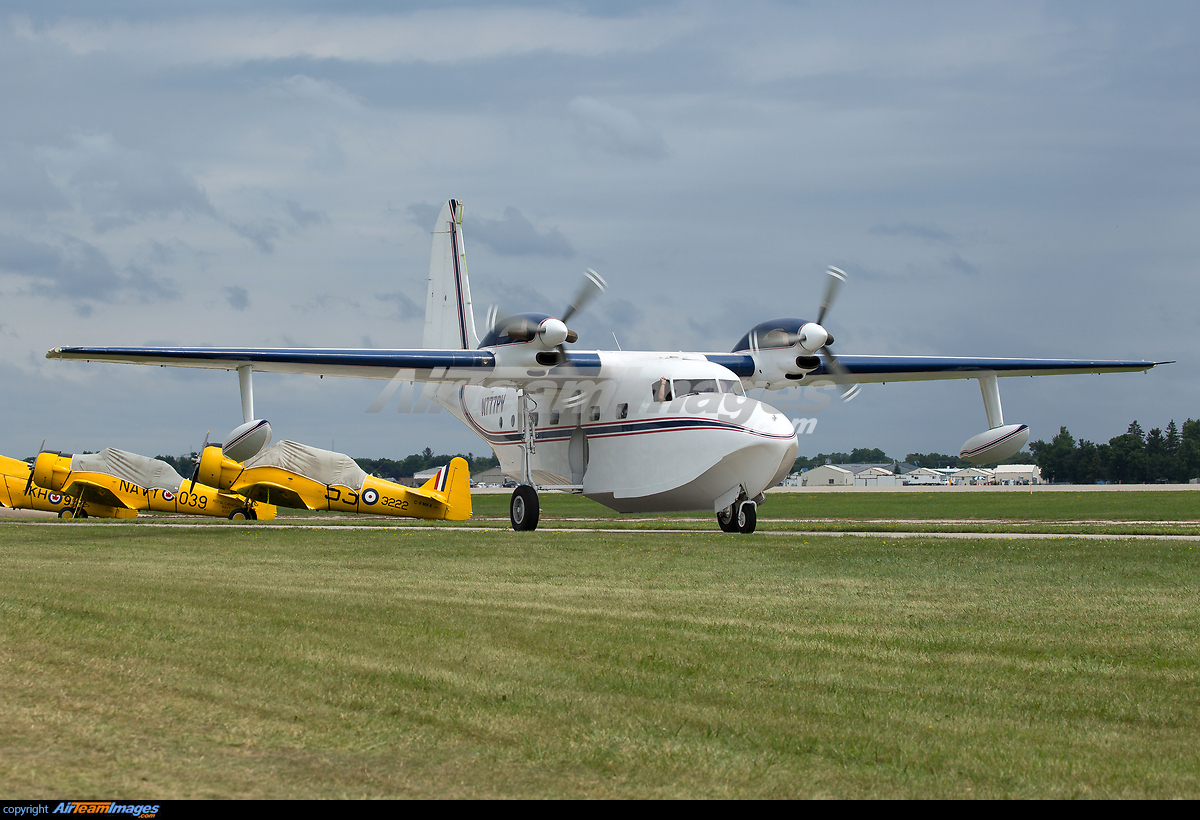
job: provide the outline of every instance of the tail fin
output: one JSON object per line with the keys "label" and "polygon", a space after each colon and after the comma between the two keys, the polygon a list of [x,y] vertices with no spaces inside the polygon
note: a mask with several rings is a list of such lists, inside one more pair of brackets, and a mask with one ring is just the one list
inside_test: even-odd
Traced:
{"label": "tail fin", "polygon": [[462,202],[451,199],[442,209],[434,227],[424,331],[422,345],[428,349],[476,349],[479,342],[473,317],[462,233]]}
{"label": "tail fin", "polygon": [[446,504],[445,520],[468,520],[472,514],[468,464],[464,459],[456,457],[419,488],[420,492]]}

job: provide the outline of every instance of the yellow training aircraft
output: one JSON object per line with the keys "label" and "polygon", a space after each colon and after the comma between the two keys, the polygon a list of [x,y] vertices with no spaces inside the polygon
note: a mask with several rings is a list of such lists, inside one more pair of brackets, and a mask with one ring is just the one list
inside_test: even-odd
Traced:
{"label": "yellow training aircraft", "polygon": [[242,464],[226,457],[219,446],[208,446],[203,450],[197,474],[198,483],[243,496],[254,501],[298,509],[321,510],[444,520],[468,520],[472,514],[468,467],[464,459],[456,458],[418,489],[412,489],[366,474],[349,456],[288,441],[283,441],[264,450]]}
{"label": "yellow training aircraft", "polygon": [[32,469],[28,463],[0,455],[0,505],[15,509],[30,509],[57,513],[60,518],[85,518],[90,516],[108,518],[134,518],[137,511],[121,507],[113,507],[90,501],[86,502],[75,496],[45,489],[34,484],[31,479]]}
{"label": "yellow training aircraft", "polygon": [[141,510],[226,517],[232,520],[273,520],[277,511],[273,505],[255,502],[240,496],[219,491],[195,482],[187,482],[167,462],[110,448],[95,454],[75,455],[44,451],[35,460],[30,483],[50,492],[73,496],[82,506],[75,507],[77,517],[85,517],[81,513],[91,514],[91,504],[117,509],[116,517],[133,517]]}

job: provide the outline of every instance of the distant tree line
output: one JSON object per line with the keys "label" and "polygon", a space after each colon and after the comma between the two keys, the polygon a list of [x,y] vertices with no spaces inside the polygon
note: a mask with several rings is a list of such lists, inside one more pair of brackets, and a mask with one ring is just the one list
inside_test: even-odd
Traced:
{"label": "distant tree line", "polygon": [[[849,453],[839,452],[818,454],[812,458],[802,456],[797,458],[793,471],[797,472],[827,464],[871,464],[896,463],[900,461],[888,455],[880,449],[855,448]],[[980,466],[955,456],[932,452],[930,453],[908,453],[902,461],[917,467],[942,468],[962,468],[972,466]],[[1033,456],[1027,449],[1022,451],[996,464],[1027,464],[1032,462]]]}
{"label": "distant tree line", "polygon": [[441,454],[435,455],[429,447],[420,453],[411,455],[401,460],[358,458],[354,459],[362,469],[371,474],[386,478],[409,478],[418,472],[446,465],[452,458],[460,457],[466,460],[471,474],[499,466],[499,459],[493,455],[489,457],[475,457],[473,453],[450,455]]}
{"label": "distant tree line", "polygon": [[1137,421],[1130,424],[1126,433],[1113,438],[1106,444],[1098,444],[1082,439],[1077,442],[1064,426],[1050,442],[1036,441],[1029,445],[1037,465],[1041,468],[1043,481],[1064,483],[1089,484],[1103,481],[1114,483],[1185,483],[1200,476],[1200,420],[1187,419],[1180,431],[1172,419],[1164,431],[1156,427],[1145,434]]}
{"label": "distant tree line", "polygon": [[[470,474],[498,466],[499,462],[495,456],[485,457],[474,457],[473,453],[452,455],[435,455],[429,447],[422,452],[399,460],[383,458],[376,459],[364,458],[355,458],[355,462],[367,473],[384,478],[410,478],[414,473],[448,464],[452,458],[461,457],[467,461]],[[179,474],[186,478],[192,474],[197,453],[193,452],[189,455],[169,456],[159,455],[154,457],[170,464]]]}

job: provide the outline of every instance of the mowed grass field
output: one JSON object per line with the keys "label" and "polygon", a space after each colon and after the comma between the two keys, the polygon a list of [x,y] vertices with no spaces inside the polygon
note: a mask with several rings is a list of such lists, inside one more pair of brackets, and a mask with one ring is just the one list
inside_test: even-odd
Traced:
{"label": "mowed grass field", "polygon": [[1200,544],[1188,541],[835,538],[816,534],[606,533],[301,530],[266,526],[148,527],[0,523],[0,794],[18,797],[900,797],[1200,797]]}

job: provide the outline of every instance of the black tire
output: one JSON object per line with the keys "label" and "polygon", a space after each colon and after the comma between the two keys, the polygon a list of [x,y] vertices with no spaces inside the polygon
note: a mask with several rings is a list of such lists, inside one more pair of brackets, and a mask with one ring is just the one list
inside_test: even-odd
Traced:
{"label": "black tire", "polygon": [[254,521],[258,520],[256,512],[253,508],[247,508],[247,512],[249,520]]}
{"label": "black tire", "polygon": [[734,511],[734,506],[732,505],[717,513],[717,520],[720,528],[723,532],[730,533],[735,533],[739,531],[735,520]]}
{"label": "black tire", "polygon": [[228,518],[232,521],[241,521],[249,519],[248,510],[244,509],[236,509],[229,514]]}
{"label": "black tire", "polygon": [[737,531],[743,534],[749,534],[754,532],[756,525],[756,509],[757,505],[751,501],[747,501],[739,505],[737,520]]}
{"label": "black tire", "polygon": [[88,518],[88,515],[85,509],[79,508],[75,513],[75,518],[80,520]]}
{"label": "black tire", "polygon": [[64,508],[58,512],[58,518],[66,520],[73,519],[75,515],[73,510],[69,508]]}
{"label": "black tire", "polygon": [[529,485],[520,485],[513,492],[510,503],[510,520],[514,531],[531,531],[536,529],[539,518],[539,505],[538,496],[535,488]]}

